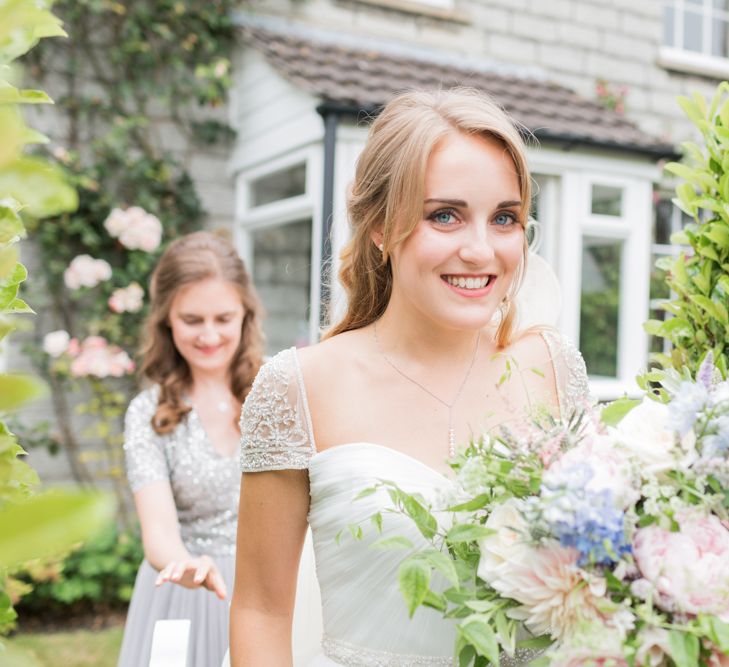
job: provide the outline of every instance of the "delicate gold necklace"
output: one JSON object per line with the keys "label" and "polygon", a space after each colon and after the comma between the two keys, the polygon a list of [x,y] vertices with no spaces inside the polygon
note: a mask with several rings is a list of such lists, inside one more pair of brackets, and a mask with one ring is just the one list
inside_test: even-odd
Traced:
{"label": "delicate gold necklace", "polygon": [[380,343],[377,330],[377,321],[374,324],[374,335],[377,348],[379,352],[387,363],[401,376],[417,386],[438,402],[447,408],[448,412],[448,449],[449,457],[454,458],[456,451],[455,433],[453,421],[453,409],[457,402],[469,377],[475,362],[479,346],[481,332],[479,331],[477,337],[472,358],[461,383],[452,401],[449,403],[440,398],[419,382],[406,374],[391,361],[385,353]]}

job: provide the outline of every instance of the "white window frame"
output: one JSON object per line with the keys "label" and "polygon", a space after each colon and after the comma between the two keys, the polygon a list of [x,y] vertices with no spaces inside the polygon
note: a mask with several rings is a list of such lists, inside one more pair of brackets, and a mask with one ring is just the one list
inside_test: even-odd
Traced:
{"label": "white window frame", "polygon": [[[545,176],[555,176],[560,180],[551,183],[547,204],[540,213],[541,221],[554,241],[544,254],[557,273],[562,291],[562,308],[558,328],[575,343],[579,343],[580,331],[582,236],[597,236],[622,240],[622,267],[631,267],[630,273],[621,269],[617,378],[590,376],[591,395],[603,401],[626,395],[638,395],[639,389],[634,376],[646,366],[648,358],[648,336],[642,327],[649,306],[650,252],[652,225],[652,190],[660,172],[655,165],[628,160],[612,159],[589,155],[571,155],[560,151],[543,148],[529,156],[532,172]],[[591,212],[592,184],[619,187],[623,190],[622,213],[620,217],[597,215]]]}
{"label": "white window frame", "polygon": [[[726,53],[721,56],[712,54],[713,28],[713,19],[718,18],[729,22],[729,7],[722,9],[713,8],[712,0],[703,0],[701,5],[690,4],[685,0],[665,0],[664,8],[673,7],[674,17],[673,35],[670,44],[665,44],[660,48],[658,61],[661,66],[670,69],[720,78],[726,78],[729,71],[729,33],[727,36]],[[686,49],[683,45],[684,19],[686,10],[702,14],[702,52]],[[661,20],[665,21],[665,11]],[[729,23],[726,28],[729,32]]]}
{"label": "white window frame", "polygon": [[[321,211],[322,173],[322,147],[320,143],[292,151],[279,157],[238,173],[236,177],[236,222],[234,230],[235,246],[252,274],[253,270],[253,232],[272,228],[310,218],[312,222],[310,269],[310,295],[309,340],[316,343],[319,334],[321,241],[322,231]],[[260,179],[303,163],[306,165],[305,192],[301,195],[252,207],[252,184]]]}

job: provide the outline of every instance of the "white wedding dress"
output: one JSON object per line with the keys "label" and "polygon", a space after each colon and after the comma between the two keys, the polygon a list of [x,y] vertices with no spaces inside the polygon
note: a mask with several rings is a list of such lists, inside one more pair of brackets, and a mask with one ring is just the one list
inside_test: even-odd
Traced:
{"label": "white wedding dress", "polygon": [[[367,548],[369,543],[380,537],[367,521],[370,516],[390,505],[384,492],[353,501],[358,492],[382,478],[396,482],[406,492],[416,492],[433,501],[454,482],[408,455],[372,442],[345,443],[317,453],[304,384],[295,347],[280,353],[263,366],[245,403],[242,419],[241,469],[245,472],[288,469],[308,469],[310,482],[310,525],[321,597],[321,612],[316,597],[310,591],[297,601],[293,648],[297,666],[321,667],[350,666],[382,667],[449,666],[454,664],[455,624],[430,608],[419,608],[411,620],[399,589],[397,571],[405,552]],[[587,380],[583,359],[574,347],[555,333],[542,333],[549,349],[557,383],[560,410],[564,415],[587,398]],[[384,514],[383,535],[404,535],[417,545],[425,544],[413,523],[398,514]],[[515,666],[528,663],[536,654],[524,650],[512,658],[504,656],[500,664]],[[362,522],[365,538],[358,542],[349,536],[347,525]],[[320,613],[324,631],[321,637],[306,636],[301,627],[318,628]],[[297,591],[306,590],[307,575],[305,563]],[[319,644],[318,653],[311,658],[313,643]],[[339,544],[335,536],[345,529]]]}

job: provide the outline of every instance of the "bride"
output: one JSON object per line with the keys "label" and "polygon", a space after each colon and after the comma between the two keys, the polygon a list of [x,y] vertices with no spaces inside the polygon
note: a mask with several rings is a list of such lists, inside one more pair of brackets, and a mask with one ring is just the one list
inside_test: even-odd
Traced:
{"label": "bride", "polygon": [[[539,405],[557,414],[569,412],[587,393],[586,375],[580,354],[551,330],[516,331],[515,296],[524,273],[528,249],[525,230],[530,204],[530,177],[520,134],[502,110],[485,96],[468,88],[434,92],[414,91],[395,96],[374,123],[358,163],[348,205],[353,237],[342,255],[341,280],[349,296],[346,314],[317,346],[283,351],[262,367],[243,409],[241,457],[242,481],[237,544],[236,578],[231,610],[231,655],[233,667],[288,666],[292,664],[291,627],[298,567],[307,524],[311,526],[322,604],[324,631],[320,652],[311,666],[360,665],[453,665],[455,625],[425,607],[410,620],[398,587],[397,568],[405,553],[366,548],[379,535],[367,529],[366,517],[387,506],[387,498],[376,494],[354,501],[359,491],[378,479],[392,480],[407,492],[418,492],[433,501],[451,485],[445,462],[458,443],[498,426],[518,423]],[[383,535],[405,535],[417,544],[419,533],[400,515],[384,513]],[[365,529],[365,540],[336,539],[338,533],[361,521]],[[524,665],[534,656],[524,652],[501,664]]]}

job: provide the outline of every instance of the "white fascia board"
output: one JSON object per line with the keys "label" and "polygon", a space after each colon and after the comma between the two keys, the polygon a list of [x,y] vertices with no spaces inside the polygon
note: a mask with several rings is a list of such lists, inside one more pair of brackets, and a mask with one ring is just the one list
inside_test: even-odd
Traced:
{"label": "white fascia board", "polygon": [[531,170],[535,172],[558,175],[570,170],[596,172],[607,175],[612,174],[623,179],[627,178],[647,179],[653,182],[660,180],[662,171],[658,164],[645,159],[609,156],[596,153],[569,152],[557,150],[550,148],[541,147],[528,149],[527,154]]}

